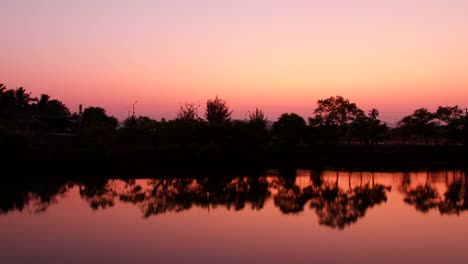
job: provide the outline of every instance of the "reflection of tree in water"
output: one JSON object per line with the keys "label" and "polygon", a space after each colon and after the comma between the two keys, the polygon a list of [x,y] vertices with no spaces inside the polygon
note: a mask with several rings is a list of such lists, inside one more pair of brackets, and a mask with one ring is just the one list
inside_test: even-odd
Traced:
{"label": "reflection of tree in water", "polygon": [[178,212],[189,209],[194,205],[198,205],[202,207],[216,207],[219,205],[224,205],[229,209],[233,207],[236,211],[244,208],[247,203],[252,203],[252,209],[258,210],[262,208],[268,196],[268,186],[265,180],[257,177],[239,177],[235,178],[221,177],[216,178],[202,178],[198,179],[182,178],[171,178],[154,180],[150,180],[146,186],[142,187],[141,185],[129,184],[120,195],[120,199],[125,202],[130,202],[137,205],[142,211],[144,216],[147,217],[167,212]]}
{"label": "reflection of tree in water", "polygon": [[316,172],[312,171],[308,185],[300,187],[296,183],[296,174],[283,174],[282,177],[275,177],[271,184],[272,188],[277,189],[277,193],[274,197],[274,203],[284,214],[297,213],[303,211],[306,203],[310,200],[310,208],[315,209],[321,225],[325,225],[334,228],[341,229],[355,222],[360,218],[363,217],[368,209],[387,200],[386,191],[391,188],[380,184],[375,184],[372,175],[372,182],[363,184],[361,176],[360,186],[354,187],[351,186],[351,175],[348,176],[349,188],[345,190],[339,187],[339,173],[337,172],[335,181],[325,181],[320,172]]}
{"label": "reflection of tree in water", "polygon": [[351,196],[351,191],[344,191],[338,187],[338,176],[335,184],[326,183],[319,187],[317,195],[314,196],[310,204],[311,208],[315,208],[316,213],[319,219],[319,224],[328,226],[335,228],[343,229],[345,226],[355,222],[358,217],[353,207]]}
{"label": "reflection of tree in water", "polygon": [[[215,208],[219,206],[224,206],[229,209],[241,210],[250,202],[252,209],[260,210],[270,195],[270,189],[275,190],[273,199],[275,204],[284,214],[292,214],[302,212],[306,203],[310,201],[310,208],[314,209],[319,218],[319,223],[334,228],[341,229],[355,222],[360,218],[364,217],[368,209],[387,201],[387,192],[391,187],[374,183],[374,174],[369,182],[364,182],[361,175],[359,186],[351,186],[351,174],[348,178],[348,188],[343,188],[338,185],[340,179],[345,180],[337,173],[336,180],[324,181],[322,173],[312,171],[309,181],[305,185],[299,186],[296,182],[296,171],[289,171],[273,177],[237,177],[233,178],[225,177],[201,178],[194,179],[174,178],[150,180],[145,188],[128,180],[125,188],[117,194],[123,202],[131,202],[139,206],[146,217],[157,214],[168,212],[179,212],[190,208],[195,205],[205,208]],[[468,188],[466,184],[466,174],[463,181],[458,180],[451,184],[442,199],[435,188],[430,185],[427,176],[425,184],[411,188],[411,179],[409,174],[405,174],[399,189],[404,195],[404,201],[422,212],[426,212],[432,208],[439,208],[440,212],[444,214],[458,213],[468,209]],[[109,194],[103,197],[114,197],[112,189]]]}
{"label": "reflection of tree in water", "polygon": [[283,172],[279,177],[275,177],[271,185],[273,188],[277,189],[278,193],[274,197],[274,203],[283,213],[288,214],[298,213],[304,211],[304,206],[311,197],[313,191],[311,187],[301,188],[295,184],[296,180],[296,176],[295,172],[291,174],[290,172]]}
{"label": "reflection of tree in water", "polygon": [[404,202],[411,205],[415,206],[416,210],[425,213],[431,209],[436,208],[441,201],[441,198],[436,189],[429,184],[429,171],[426,175],[426,180],[424,185],[419,185],[413,188],[410,188],[411,180],[409,174],[405,173],[402,183],[400,187],[400,191],[404,194]]}
{"label": "reflection of tree in water", "polygon": [[[411,182],[410,175],[406,173],[403,178],[403,181],[399,189],[404,195],[404,201],[409,204],[414,206],[416,210],[426,213],[432,209],[437,209],[442,214],[459,214],[463,211],[468,210],[468,184],[467,186],[468,175],[465,170],[462,177],[456,177],[456,170],[451,173],[446,170],[445,177],[445,181],[447,185],[447,189],[442,197],[437,190],[429,181],[429,172],[426,173],[426,179],[425,184],[410,188]],[[454,176],[451,181],[449,175]]]}
{"label": "reflection of tree in water", "polygon": [[40,182],[32,181],[23,181],[19,180],[17,181],[11,181],[5,182],[0,185],[0,214],[5,214],[11,211],[21,211],[26,210],[32,213],[40,213],[45,211],[53,204],[57,203],[57,198],[63,196],[72,186],[62,181],[44,181]]}
{"label": "reflection of tree in water", "polygon": [[[102,179],[82,180],[77,184],[80,196],[94,209],[104,209],[112,207],[117,199],[126,203],[132,203],[140,209],[145,217],[168,212],[180,212],[196,206],[209,209],[221,206],[229,209],[240,210],[250,206],[253,210],[261,210],[272,192],[274,205],[285,214],[301,213],[308,202],[317,215],[319,224],[338,229],[342,229],[364,217],[368,209],[376,205],[386,202],[389,187],[374,183],[374,176],[365,180],[355,181],[351,185],[351,173],[344,177],[338,173],[329,178],[319,171],[312,171],[309,177],[297,177],[295,170],[270,177],[221,177],[199,178],[167,178],[147,180],[106,180]],[[399,189],[404,196],[404,201],[419,211],[426,212],[437,207],[441,214],[457,214],[468,209],[468,176],[465,171],[464,176],[453,174],[453,179],[449,178],[448,171],[446,177],[447,191],[442,195],[430,181],[428,172],[425,183],[412,187],[410,174],[405,174]],[[0,214],[15,210],[37,213],[45,211],[50,205],[56,203],[59,197],[65,194],[73,185],[63,181],[35,182],[16,180],[0,185]]]}
{"label": "reflection of tree in water", "polygon": [[59,197],[63,197],[68,190],[72,186],[64,185],[48,185],[49,188],[43,189],[39,192],[30,193],[30,200],[34,201],[32,206],[33,212],[38,213],[43,212],[53,204],[55,204],[58,202],[57,199]]}
{"label": "reflection of tree in water", "polygon": [[440,201],[440,197],[438,193],[435,189],[427,185],[422,186],[417,186],[416,188],[409,190],[406,194],[404,201],[409,204],[414,205],[417,210],[423,212],[427,212],[431,209],[436,207]]}
{"label": "reflection of tree in water", "polygon": [[438,207],[441,214],[459,214],[463,211],[468,210],[468,187],[467,183],[468,177],[468,173],[465,172],[464,176],[460,179],[455,181],[448,186],[448,190],[444,195],[444,201],[439,204]]}
{"label": "reflection of tree in water", "polygon": [[391,187],[379,184],[375,184],[371,186],[368,182],[364,187],[354,189],[354,202],[359,212],[360,217],[364,216],[367,209],[387,201],[386,191],[391,190]]}
{"label": "reflection of tree in water", "polygon": [[133,182],[129,182],[122,192],[119,195],[121,201],[133,203],[141,209],[145,217],[167,212],[179,212],[191,208],[194,192],[193,183],[194,179],[178,178],[169,178],[165,179],[159,179],[149,180],[146,186],[137,185]]}
{"label": "reflection of tree in water", "polygon": [[199,185],[198,196],[199,200],[195,202],[203,207],[210,206],[215,207],[219,205],[225,205],[228,209],[233,208],[235,210],[240,210],[244,209],[247,203],[251,204],[252,209],[259,210],[263,208],[265,202],[269,196],[268,183],[265,178],[257,177],[237,177],[233,178],[217,178],[215,179],[207,178],[197,181]]}
{"label": "reflection of tree in water", "polygon": [[87,202],[88,202],[93,210],[96,210],[100,208],[105,209],[114,206],[114,200],[116,196],[117,198],[116,182],[115,180],[98,179],[94,180],[90,180],[79,183],[79,193],[82,198]]}
{"label": "reflection of tree in water", "polygon": [[360,186],[352,188],[351,187],[347,190],[340,189],[338,183],[339,178],[338,171],[335,183],[324,183],[320,186],[315,187],[317,191],[311,202],[311,208],[314,208],[319,218],[319,223],[333,228],[342,229],[350,225],[355,222],[360,218],[365,216],[366,211],[376,205],[387,201],[386,191],[391,188],[380,184],[374,184],[374,180],[372,175],[372,183],[362,184],[362,176]]}

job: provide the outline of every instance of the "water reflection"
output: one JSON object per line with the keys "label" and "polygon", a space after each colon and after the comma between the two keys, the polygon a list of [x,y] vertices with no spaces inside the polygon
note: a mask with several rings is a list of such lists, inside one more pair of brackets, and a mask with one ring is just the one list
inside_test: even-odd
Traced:
{"label": "water reflection", "polygon": [[443,215],[459,214],[468,209],[468,198],[467,175],[464,171],[433,171],[390,173],[288,170],[290,171],[272,171],[262,176],[228,177],[168,178],[152,179],[106,180],[100,179],[94,180],[33,182],[13,181],[0,185],[0,214],[6,214],[13,211],[26,212],[34,214],[44,212],[62,197],[66,198],[72,188],[77,188],[80,197],[94,210],[108,210],[118,203],[134,205],[139,209],[144,218],[171,212],[181,212],[196,207],[212,210],[221,207],[237,211],[247,208],[260,211],[270,200],[282,214],[300,214],[305,210],[311,210],[316,214],[319,224],[336,229],[344,229],[365,216],[371,208],[385,204],[388,199],[388,194],[396,190],[401,196],[404,202],[419,212],[426,213],[432,210],[437,210]]}
{"label": "water reflection", "polygon": [[[409,204],[413,205],[418,211],[425,213],[432,209],[437,209],[442,214],[457,214],[468,209],[468,197],[467,193],[468,189],[466,184],[467,180],[467,174],[460,171],[430,172],[428,170],[423,177],[424,173],[420,173],[415,183],[413,185],[412,181],[415,177],[407,173],[404,174],[404,179],[399,190],[405,195],[404,201]],[[424,183],[421,182],[424,177],[425,178]]]}
{"label": "water reflection", "polygon": [[79,193],[82,198],[89,203],[92,209],[96,210],[100,208],[104,209],[109,208],[114,206],[114,202],[115,198],[119,195],[120,190],[117,186],[117,180],[110,180],[98,179],[96,180],[86,181],[78,183],[79,189]]}
{"label": "water reflection", "polygon": [[57,198],[62,197],[66,194],[73,185],[60,181],[44,182],[34,181],[7,181],[0,185],[0,215],[12,211],[19,211],[21,212],[26,211],[30,213],[40,213],[45,212],[47,208],[53,204],[57,203]]}
{"label": "water reflection", "polygon": [[372,182],[363,183],[363,179],[361,174],[359,185],[352,186],[351,181],[351,173],[348,177],[348,189],[340,188],[338,184],[340,178],[337,172],[336,181],[333,183],[325,183],[317,187],[311,203],[310,207],[314,208],[319,218],[319,224],[341,229],[355,222],[360,218],[365,216],[366,211],[376,205],[386,202],[387,200],[386,192],[391,190],[391,186],[385,186],[381,184],[375,184],[374,175],[372,175]]}
{"label": "water reflection", "polygon": [[[364,183],[361,173],[358,184],[351,184],[352,174],[348,172],[348,176],[340,175],[340,172],[335,172],[336,176],[332,176],[333,172],[327,172],[319,173],[311,170],[308,181],[305,177],[277,177],[274,181],[273,187],[278,191],[274,198],[275,205],[285,214],[302,212],[306,204],[310,201],[310,208],[315,210],[319,220],[319,224],[335,228],[341,229],[355,222],[360,218],[363,217],[368,209],[387,200],[386,193],[392,187],[379,184],[375,184],[373,173],[372,176],[372,181]],[[347,178],[348,183],[346,187],[342,187],[338,184],[340,179]]]}

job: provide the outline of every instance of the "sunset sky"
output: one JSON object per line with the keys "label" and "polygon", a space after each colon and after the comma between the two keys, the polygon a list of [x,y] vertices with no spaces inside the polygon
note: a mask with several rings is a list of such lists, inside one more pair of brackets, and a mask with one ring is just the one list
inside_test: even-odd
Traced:
{"label": "sunset sky", "polygon": [[22,85],[35,96],[45,93],[64,102],[72,111],[77,111],[78,105],[104,107],[109,113],[121,119],[126,118],[135,100],[137,114],[158,118],[173,118],[179,105],[185,102],[199,102],[201,116],[206,99],[217,95],[225,99],[234,110],[233,118],[243,119],[246,112],[259,106],[273,121],[283,112],[295,112],[305,117],[312,115],[318,99],[339,95],[348,98],[366,111],[373,107],[380,109],[382,118],[391,123],[421,106],[433,110],[439,105],[456,105],[468,108],[468,0],[387,0],[329,0],[305,1],[251,0],[247,1],[207,0],[133,0],[0,0],[0,9],[2,14],[0,52],[0,82],[12,89]]}

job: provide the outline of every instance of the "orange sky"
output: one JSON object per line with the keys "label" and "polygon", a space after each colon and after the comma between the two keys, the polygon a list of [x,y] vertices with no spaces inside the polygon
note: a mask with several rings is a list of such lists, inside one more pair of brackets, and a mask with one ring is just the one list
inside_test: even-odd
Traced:
{"label": "orange sky", "polygon": [[271,1],[254,0],[244,2],[211,0],[140,1],[136,3],[129,1],[45,1],[19,0],[3,4],[4,23],[0,25],[2,40],[0,44],[0,81],[10,88],[23,86],[37,96],[43,92],[61,100],[76,112],[79,102],[85,106],[96,105],[106,108],[109,113],[121,119],[126,117],[134,101],[138,99],[137,114],[159,118],[173,118],[180,103],[199,102],[203,106],[206,100],[217,95],[226,99],[234,110],[234,118],[244,118],[246,112],[257,107],[264,109],[270,119],[275,119],[283,112],[295,112],[307,117],[312,115],[317,100],[336,95],[347,97],[363,109],[378,108],[383,118],[391,124],[401,117],[420,107],[434,109],[439,105],[453,105],[468,107],[468,1],[384,1],[359,0],[355,1]]}

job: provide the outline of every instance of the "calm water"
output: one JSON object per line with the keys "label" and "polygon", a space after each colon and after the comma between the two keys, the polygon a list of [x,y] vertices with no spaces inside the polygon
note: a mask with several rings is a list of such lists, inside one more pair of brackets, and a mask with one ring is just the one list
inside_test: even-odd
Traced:
{"label": "calm water", "polygon": [[34,183],[20,182],[4,184],[0,187],[0,263],[314,263],[448,263],[468,263],[468,175],[462,171],[441,171],[388,173],[317,171],[300,171],[271,172],[262,177],[212,178],[181,178]]}

